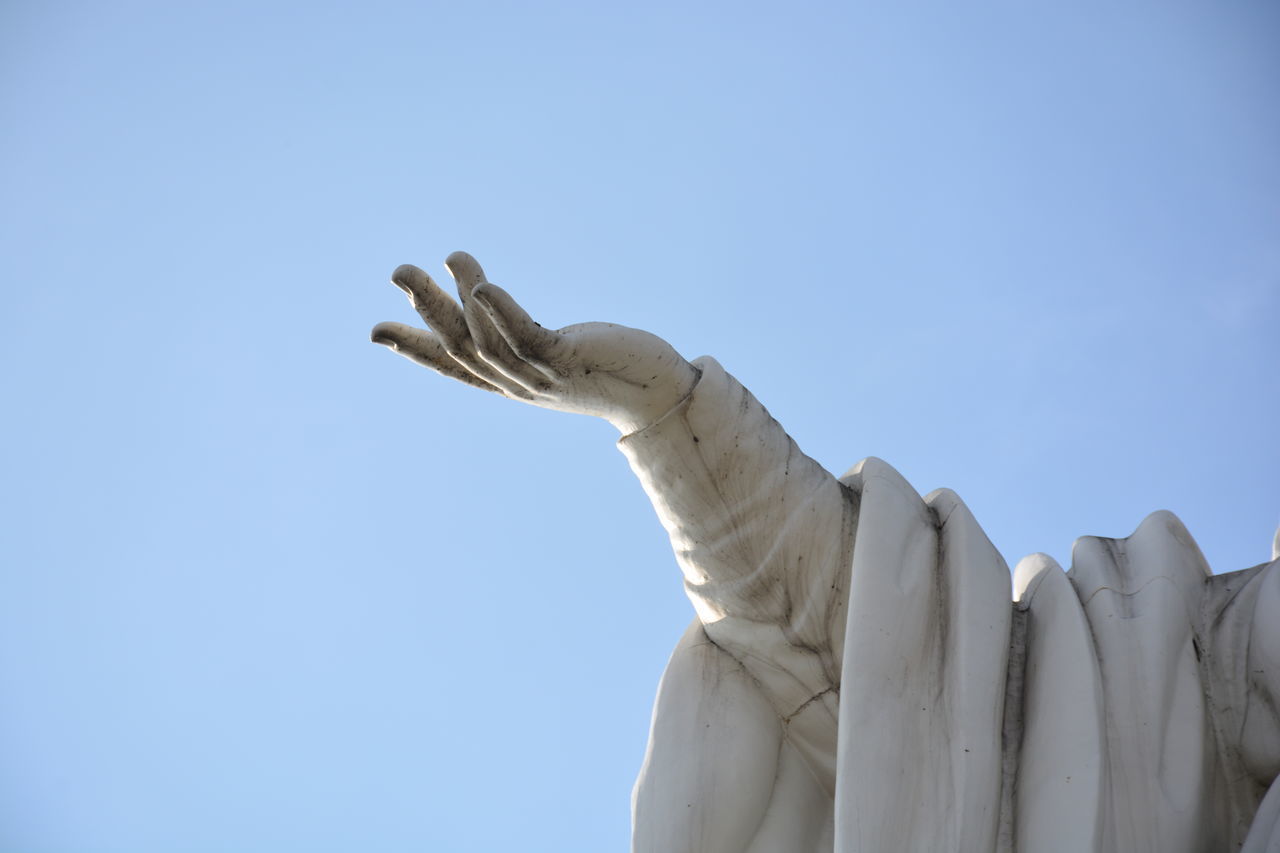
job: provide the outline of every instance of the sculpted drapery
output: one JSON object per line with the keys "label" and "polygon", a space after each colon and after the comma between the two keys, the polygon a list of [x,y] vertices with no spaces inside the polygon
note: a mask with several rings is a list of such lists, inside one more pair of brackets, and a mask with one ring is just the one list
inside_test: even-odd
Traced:
{"label": "sculpted drapery", "polygon": [[653,335],[603,323],[543,330],[465,254],[446,262],[458,283],[459,305],[418,268],[402,267],[393,276],[433,331],[380,323],[373,339],[455,379],[538,405],[606,417],[624,434],[619,442],[669,533],[696,616],[676,647],[658,690],[649,744],[633,796],[633,849],[647,853],[866,853],[874,851],[1159,851],[1165,853],[1280,850],[1280,574],[1273,563],[1214,577],[1182,524],[1168,512],[1151,515],[1128,540],[1081,539],[1067,573],[1042,554],[1022,560],[1013,575],[958,497],[944,489],[921,498],[888,464],[869,458],[838,480],[802,453],[762,406],[711,358],[688,363]]}
{"label": "sculpted drapery", "polygon": [[1014,574],[1012,607],[1009,570],[962,502],[946,489],[921,498],[888,464],[869,458],[838,480],[802,454],[760,404],[711,359],[700,359],[702,377],[689,397],[659,422],[619,441],[669,532],[698,617],[678,644],[659,689],[648,753],[634,794],[635,848],[644,851],[1100,851],[1214,851],[1273,850],[1279,844],[1274,803],[1253,817],[1280,768],[1280,668],[1280,574],[1273,563],[1214,577],[1181,522],[1167,512],[1152,514],[1128,540],[1081,539],[1069,574],[1041,554],[1022,560]]}

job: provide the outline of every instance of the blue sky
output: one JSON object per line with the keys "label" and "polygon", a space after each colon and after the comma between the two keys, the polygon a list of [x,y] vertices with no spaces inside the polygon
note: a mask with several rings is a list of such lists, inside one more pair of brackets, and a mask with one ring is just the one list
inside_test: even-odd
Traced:
{"label": "blue sky", "polygon": [[185,851],[592,851],[626,849],[629,789],[642,755],[653,691],[669,650],[692,614],[662,530],[603,423],[523,406],[444,381],[367,343],[374,322],[414,318],[387,275],[404,261],[438,272],[449,251],[467,249],[546,326],[602,319],[655,331],[689,357],[712,353],[767,405],[807,452],[838,474],[866,455],[885,457],[922,491],[954,487],[1009,561],[1043,550],[1067,565],[1076,535],[1125,536],[1156,508],[1178,513],[1218,572],[1266,561],[1279,516],[1280,11],[1270,2],[983,3],[864,3],[8,3],[0,13],[0,267],[7,305],[0,313],[5,415],[0,422],[0,853],[179,853]]}

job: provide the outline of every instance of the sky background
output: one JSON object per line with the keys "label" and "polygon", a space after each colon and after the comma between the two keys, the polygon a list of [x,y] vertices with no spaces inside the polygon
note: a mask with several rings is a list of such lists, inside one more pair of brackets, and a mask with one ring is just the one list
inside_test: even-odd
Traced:
{"label": "sky background", "polygon": [[295,3],[7,2],[0,7],[0,384],[0,853],[210,853],[626,850],[630,785],[641,762],[656,681],[691,612],[663,531],[603,422],[536,409],[446,381],[367,342],[375,321],[416,319],[387,276],[405,261],[438,273],[449,251],[467,249],[546,326],[602,319],[655,331],[688,357],[711,353],[761,399],[808,453],[838,475],[868,454],[889,460],[922,492],[948,485],[963,497],[1010,564],[1036,550],[1067,564],[1077,535],[1127,536],[1150,511],[1169,508],[1183,518],[1217,572],[1265,562],[1280,515],[1280,6],[1266,0],[1054,3]]}

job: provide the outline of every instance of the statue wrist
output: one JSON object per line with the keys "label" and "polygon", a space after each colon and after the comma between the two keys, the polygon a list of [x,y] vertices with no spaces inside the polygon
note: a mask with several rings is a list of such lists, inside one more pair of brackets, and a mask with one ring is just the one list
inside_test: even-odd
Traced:
{"label": "statue wrist", "polygon": [[701,376],[702,371],[682,358],[676,376],[667,385],[661,394],[651,395],[644,400],[644,404],[618,416],[608,418],[624,437],[644,430],[664,420],[669,414],[682,406],[691,395]]}

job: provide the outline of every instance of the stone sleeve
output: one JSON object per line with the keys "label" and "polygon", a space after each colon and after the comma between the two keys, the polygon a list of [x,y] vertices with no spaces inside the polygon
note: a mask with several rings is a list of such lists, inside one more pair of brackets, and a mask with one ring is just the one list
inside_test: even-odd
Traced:
{"label": "stone sleeve", "polygon": [[693,362],[702,374],[691,393],[659,421],[618,441],[670,536],[689,594],[703,623],[710,626],[729,616],[786,626],[790,643],[826,647],[843,636],[843,608],[856,498],[819,464],[805,455],[759,402],[712,358],[704,357]]}

